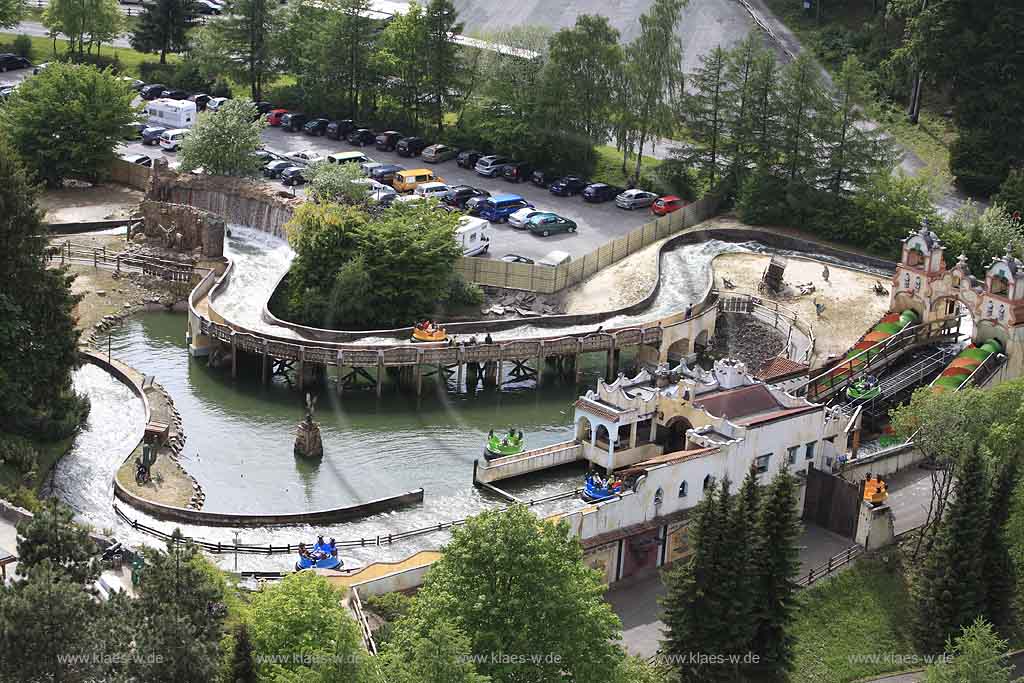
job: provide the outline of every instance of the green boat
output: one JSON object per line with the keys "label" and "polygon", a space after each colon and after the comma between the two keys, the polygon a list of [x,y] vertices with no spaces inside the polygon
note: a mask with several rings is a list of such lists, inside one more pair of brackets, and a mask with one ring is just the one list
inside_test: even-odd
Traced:
{"label": "green boat", "polygon": [[853,382],[848,386],[846,392],[848,399],[862,401],[870,400],[878,397],[881,392],[880,385],[876,377],[868,375]]}
{"label": "green boat", "polygon": [[510,429],[508,433],[502,436],[496,435],[493,430],[489,431],[487,444],[484,450],[484,456],[488,461],[503,457],[522,453],[525,449],[523,434],[521,430],[517,432],[515,429]]}

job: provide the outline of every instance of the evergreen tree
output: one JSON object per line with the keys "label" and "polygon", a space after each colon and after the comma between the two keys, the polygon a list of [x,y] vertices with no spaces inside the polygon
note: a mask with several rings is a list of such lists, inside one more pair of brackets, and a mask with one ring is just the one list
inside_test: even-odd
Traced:
{"label": "evergreen tree", "polygon": [[63,573],[69,581],[83,587],[90,586],[100,575],[100,567],[95,557],[97,549],[86,528],[74,522],[72,511],[55,498],[48,498],[32,519],[17,524],[19,568],[23,571],[28,571],[42,563],[47,563]]}
{"label": "evergreen tree", "polygon": [[819,141],[815,133],[814,120],[824,109],[826,101],[817,66],[812,57],[805,51],[783,69],[780,81],[778,99],[782,162],[788,182],[814,183],[818,176],[818,166],[817,157]]}
{"label": "evergreen tree", "polygon": [[775,163],[781,146],[780,137],[779,106],[776,95],[779,85],[780,74],[775,56],[766,50],[757,57],[754,67],[752,88],[753,94],[751,118],[753,127],[753,153],[756,164],[761,168],[767,170]]}
{"label": "evergreen tree", "polygon": [[735,498],[728,531],[725,538],[724,560],[726,564],[723,591],[728,599],[727,621],[728,627],[727,644],[723,651],[740,655],[750,652],[754,635],[755,611],[759,598],[755,585],[756,567],[749,561],[750,550],[757,545],[758,514],[761,504],[761,493],[755,469],[750,468]]}
{"label": "evergreen tree", "polygon": [[750,165],[756,151],[758,87],[758,66],[765,52],[759,35],[752,34],[726,55],[726,78],[725,113],[727,134],[723,148],[724,155],[728,159],[734,180],[741,182],[745,171]]}
{"label": "evergreen tree", "polygon": [[249,630],[245,622],[239,622],[233,630],[234,642],[231,664],[231,676],[230,683],[256,683],[257,679],[256,670],[253,654],[254,648],[250,637]]}
{"label": "evergreen tree", "polygon": [[934,543],[928,554],[914,588],[918,612],[915,627],[917,639],[924,652],[935,653],[940,652],[946,640],[983,613],[986,595],[984,571],[985,557],[983,545],[988,514],[988,502],[985,467],[981,456],[976,448],[966,454],[960,464],[953,495],[941,520]]}
{"label": "evergreen tree", "polygon": [[726,78],[727,58],[726,52],[719,46],[701,57],[701,66],[690,78],[691,91],[686,97],[686,125],[697,142],[692,157],[702,166],[711,186],[715,186],[723,163],[722,150],[726,141],[725,135],[728,113],[725,103],[729,98]]}
{"label": "evergreen tree", "polygon": [[1024,215],[1024,168],[1018,168],[1010,171],[1006,179],[1000,187],[999,193],[992,198],[993,204],[998,204],[1012,214]]}
{"label": "evergreen tree", "polygon": [[450,93],[458,89],[461,73],[460,47],[453,40],[463,31],[463,24],[458,21],[458,13],[451,0],[430,0],[423,17],[423,25],[426,32],[425,58],[424,91],[429,97],[429,119],[433,122],[438,136],[442,134],[447,103],[451,97]]}
{"label": "evergreen tree", "polygon": [[794,579],[799,570],[799,554],[797,543],[799,532],[797,485],[795,477],[786,469],[778,473],[762,495],[757,524],[757,535],[753,556],[755,590],[754,633],[751,650],[761,658],[750,669],[773,678],[781,678],[791,669],[793,661],[793,636],[787,631],[793,620],[797,597],[797,586]]}
{"label": "evergreen tree", "polygon": [[1020,679],[1012,679],[1013,667],[1009,665],[1004,656],[1007,650],[1007,642],[999,638],[991,625],[979,617],[970,626],[965,626],[959,636],[947,642],[945,654],[950,658],[930,666],[925,673],[925,683],[1020,683]]}
{"label": "evergreen tree", "polygon": [[158,0],[145,5],[130,36],[130,42],[133,49],[141,52],[156,53],[160,54],[160,63],[165,65],[167,53],[184,51],[188,45],[188,31],[192,27],[195,10],[192,0]]}
{"label": "evergreen tree", "polygon": [[224,17],[219,18],[208,25],[208,38],[204,42],[203,59],[216,62],[238,80],[249,84],[251,98],[255,103],[262,100],[265,86],[279,70],[280,60],[274,37],[281,29],[281,16],[276,0],[232,0]]}

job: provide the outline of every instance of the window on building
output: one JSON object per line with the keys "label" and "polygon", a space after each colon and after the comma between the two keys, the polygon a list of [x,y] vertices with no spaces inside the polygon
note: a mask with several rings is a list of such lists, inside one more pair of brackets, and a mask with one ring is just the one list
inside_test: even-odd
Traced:
{"label": "window on building", "polygon": [[705,492],[712,488],[715,484],[715,478],[709,474],[704,478],[703,485],[703,489]]}
{"label": "window on building", "polygon": [[795,465],[798,457],[799,446],[795,446],[787,448],[787,461],[789,465]]}
{"label": "window on building", "polygon": [[812,460],[815,456],[815,452],[816,442],[811,442],[806,444],[805,449],[805,460]]}
{"label": "window on building", "polygon": [[759,456],[755,460],[755,472],[759,475],[767,472],[771,457],[771,453]]}
{"label": "window on building", "polygon": [[688,493],[688,484],[686,481],[682,481],[679,487],[678,492],[678,497],[681,498],[687,497]]}

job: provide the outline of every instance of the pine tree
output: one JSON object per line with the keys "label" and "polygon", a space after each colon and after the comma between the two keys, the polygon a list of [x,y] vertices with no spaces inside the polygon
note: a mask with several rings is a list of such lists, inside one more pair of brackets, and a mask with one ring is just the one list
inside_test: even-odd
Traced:
{"label": "pine tree", "polygon": [[725,540],[724,559],[729,569],[725,577],[727,585],[723,587],[729,597],[728,614],[729,633],[725,652],[741,655],[751,651],[754,636],[755,610],[759,597],[756,588],[756,567],[749,561],[751,548],[756,547],[758,514],[761,504],[761,493],[755,469],[750,468],[735,498],[729,528]]}
{"label": "pine tree", "polygon": [[99,576],[100,568],[96,559],[96,547],[86,528],[74,522],[72,511],[55,498],[50,498],[45,501],[42,509],[30,520],[18,524],[18,554],[20,571],[25,572],[42,563],[50,564],[71,582],[83,587],[91,585]]}
{"label": "pine tree", "polygon": [[233,630],[234,640],[234,645],[231,666],[231,683],[256,683],[257,679],[255,664],[253,656],[254,649],[246,622],[239,622]]}
{"label": "pine tree", "polygon": [[759,34],[752,34],[726,55],[725,77],[727,84],[725,100],[727,136],[723,146],[724,156],[729,159],[732,176],[738,185],[755,152],[757,127],[756,107],[758,96],[758,85],[757,72],[760,61],[765,51]]}
{"label": "pine tree", "polygon": [[160,64],[165,64],[167,52],[180,52],[188,47],[188,31],[193,25],[194,6],[191,0],[157,0],[153,3],[143,4],[143,10],[130,36],[130,42],[133,49],[142,52],[160,53]]}
{"label": "pine tree", "polygon": [[941,521],[936,537],[915,585],[914,590],[918,610],[915,628],[918,643],[925,652],[940,653],[946,641],[984,612],[986,592],[984,572],[985,554],[983,546],[988,510],[986,479],[984,463],[978,449],[973,449],[962,459],[952,498]]}
{"label": "pine tree", "polygon": [[423,22],[426,33],[426,50],[425,54],[426,68],[424,83],[425,90],[429,95],[429,117],[435,127],[438,137],[443,133],[443,120],[449,93],[457,89],[461,73],[460,48],[454,41],[455,37],[463,31],[463,24],[458,21],[458,13],[451,0],[430,0],[423,15]]}
{"label": "pine tree", "polygon": [[702,166],[711,186],[715,186],[722,164],[722,151],[725,144],[726,123],[730,115],[724,104],[728,101],[726,74],[727,55],[721,47],[716,47],[709,53],[701,57],[702,66],[690,77],[691,92],[686,98],[686,125],[696,141],[691,158]]}
{"label": "pine tree", "polygon": [[797,586],[794,579],[799,569],[799,554],[797,544],[799,532],[797,486],[796,478],[786,469],[777,474],[763,495],[758,515],[757,536],[752,559],[755,575],[756,597],[754,615],[754,635],[750,651],[759,656],[759,660],[751,669],[772,678],[780,678],[792,668],[794,638],[788,631],[794,616]]}
{"label": "pine tree", "polygon": [[770,168],[775,162],[779,154],[780,140],[779,106],[776,95],[779,85],[779,69],[774,55],[765,50],[757,59],[754,70],[752,88],[753,94],[751,118],[753,123],[753,153],[756,164],[764,169]]}
{"label": "pine tree", "polygon": [[1006,528],[1013,502],[1013,495],[1020,477],[1021,452],[1021,431],[1024,426],[1024,405],[1016,411],[1017,420],[993,426],[986,441],[998,463],[991,479],[988,512],[988,519],[983,546],[985,554],[984,561],[984,575],[986,583],[985,616],[1001,635],[1009,636],[1014,633],[1016,618],[1015,610],[1016,572],[1009,550]]}
{"label": "pine tree", "polygon": [[803,52],[782,70],[778,97],[781,140],[781,154],[786,176],[789,182],[802,182],[806,184],[814,182],[819,174],[817,158],[818,141],[813,123],[815,118],[827,104],[821,83],[817,65],[807,52]]}

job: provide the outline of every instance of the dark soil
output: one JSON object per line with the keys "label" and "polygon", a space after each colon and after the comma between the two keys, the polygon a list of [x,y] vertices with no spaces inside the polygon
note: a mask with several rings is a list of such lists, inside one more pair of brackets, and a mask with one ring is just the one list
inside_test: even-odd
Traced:
{"label": "dark soil", "polygon": [[753,373],[771,359],[781,353],[785,346],[785,337],[769,325],[748,315],[733,313],[721,313],[717,320],[715,336],[707,353],[709,357],[716,359],[725,357],[741,361],[746,364],[749,371]]}

